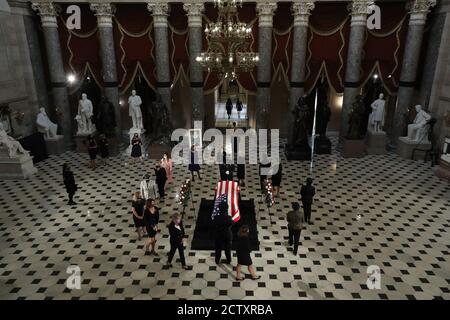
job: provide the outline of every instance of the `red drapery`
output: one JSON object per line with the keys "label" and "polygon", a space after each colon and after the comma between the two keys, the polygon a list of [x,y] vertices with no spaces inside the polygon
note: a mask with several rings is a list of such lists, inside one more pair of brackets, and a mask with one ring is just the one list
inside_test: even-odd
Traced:
{"label": "red drapery", "polygon": [[[318,2],[311,15],[307,44],[305,90],[311,90],[323,72],[335,91],[342,92],[345,78],[345,69],[350,27],[350,18],[346,2]],[[119,88],[122,93],[129,88],[138,72],[153,89],[156,85],[156,75],[154,47],[154,34],[151,14],[147,11],[146,4],[118,4],[113,24]],[[402,2],[379,3],[381,10],[381,30],[368,30],[366,34],[361,70],[361,85],[365,84],[375,72],[380,76],[386,90],[393,95],[397,91],[408,21],[407,15]],[[82,11],[82,30],[68,30],[65,25],[66,18],[65,5],[58,21],[60,39],[65,69],[81,79],[89,72],[100,87],[103,85],[101,60],[96,17],[86,4],[80,4]],[[288,84],[292,62],[293,18],[289,3],[279,3],[274,18],[272,50],[272,75],[282,75]],[[181,3],[171,4],[168,33],[171,79],[172,83],[182,74],[189,75],[189,55],[187,18]],[[238,11],[239,20],[252,25],[252,39],[250,47],[254,52],[258,52],[258,33],[256,3],[245,3]],[[241,86],[251,92],[256,92],[256,68],[251,72],[240,74],[238,81]],[[216,74],[204,72],[205,93],[211,92],[221,81]],[[204,24],[217,19],[217,9],[211,4],[206,4],[203,19]],[[203,50],[207,49],[207,40],[203,36]],[[77,91],[75,86],[70,88],[71,92]]]}

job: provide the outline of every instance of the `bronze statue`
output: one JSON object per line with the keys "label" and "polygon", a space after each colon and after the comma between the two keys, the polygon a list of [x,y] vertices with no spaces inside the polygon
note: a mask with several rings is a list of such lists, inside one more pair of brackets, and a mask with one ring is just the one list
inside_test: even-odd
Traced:
{"label": "bronze statue", "polygon": [[98,109],[99,109],[95,119],[95,124],[97,129],[100,133],[104,134],[109,137],[114,135],[115,133],[116,122],[115,119],[115,113],[113,104],[110,102],[106,96],[102,96]]}
{"label": "bronze statue", "polygon": [[354,140],[360,139],[362,135],[362,131],[361,126],[364,116],[365,111],[365,107],[362,95],[357,95],[352,105],[352,109],[349,116],[349,127],[348,134],[347,138]]}
{"label": "bronze statue", "polygon": [[165,144],[169,144],[171,140],[171,135],[173,128],[171,122],[166,105],[162,102],[161,95],[157,93],[156,99],[152,105],[153,109],[152,113],[154,117],[153,127],[155,131],[154,134],[154,139],[161,142]]}
{"label": "bronze statue", "polygon": [[308,138],[307,129],[307,125],[309,114],[309,109],[308,105],[306,101],[306,97],[305,95],[302,97],[300,97],[293,111],[294,119],[294,126],[293,131],[294,129],[293,144],[300,144],[307,143]]}
{"label": "bronze statue", "polygon": [[331,110],[325,98],[325,101],[320,101],[322,102],[318,103],[317,109],[316,120],[316,133],[320,136],[325,136],[326,134],[328,123],[330,121],[331,115]]}

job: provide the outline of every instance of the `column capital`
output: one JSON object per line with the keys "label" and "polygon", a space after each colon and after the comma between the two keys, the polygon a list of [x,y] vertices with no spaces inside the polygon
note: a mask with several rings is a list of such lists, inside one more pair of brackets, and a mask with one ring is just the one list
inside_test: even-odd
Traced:
{"label": "column capital", "polygon": [[374,5],[374,1],[372,0],[353,0],[352,2],[348,4],[348,7],[347,7],[350,12],[351,16],[351,25],[357,25],[361,26],[363,25],[365,26],[367,22],[367,18],[368,14],[372,12],[372,8]]}
{"label": "column capital", "polygon": [[435,6],[436,4],[436,0],[413,0],[409,2],[407,2],[406,7],[410,14],[410,18],[409,25],[421,25],[425,24],[427,15],[431,8]]}
{"label": "column capital", "polygon": [[294,2],[292,5],[291,11],[294,17],[294,26],[308,26],[308,22],[309,16],[314,8],[315,7],[314,0],[308,0],[310,1]]}
{"label": "column capital", "polygon": [[170,8],[168,3],[147,3],[147,8],[152,14],[154,22],[154,26],[157,27],[168,27],[167,18]]}
{"label": "column capital", "polygon": [[44,27],[53,27],[57,28],[57,20],[56,18],[61,10],[60,6],[51,2],[41,2],[37,3],[32,3],[31,6],[32,10],[36,11],[39,16],[40,16],[42,25]]}
{"label": "column capital", "polygon": [[257,4],[256,9],[258,13],[259,27],[272,27],[273,23],[273,16],[275,11],[277,7],[277,3],[273,2],[257,2]]}
{"label": "column capital", "polygon": [[99,27],[112,27],[112,18],[116,10],[116,9],[115,5],[108,3],[91,3],[90,5],[90,9],[95,12],[95,16],[97,17],[97,22]]}
{"label": "column capital", "polygon": [[183,9],[187,12],[188,20],[188,27],[202,27],[202,13],[204,10],[204,4],[202,3],[186,3],[184,4],[183,5]]}

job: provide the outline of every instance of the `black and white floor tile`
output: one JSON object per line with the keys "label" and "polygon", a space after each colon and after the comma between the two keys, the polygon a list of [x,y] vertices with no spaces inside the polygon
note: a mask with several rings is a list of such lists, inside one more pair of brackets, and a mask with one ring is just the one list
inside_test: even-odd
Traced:
{"label": "black and white floor tile", "polygon": [[[162,204],[162,232],[158,236],[157,249],[160,257],[144,256],[144,241],[138,241],[132,224],[130,205],[132,192],[137,190],[142,175],[153,168],[153,160],[132,162],[125,156],[112,158],[94,171],[87,167],[88,155],[69,152],[59,156],[53,156],[37,165],[39,171],[33,179],[22,181],[0,181],[0,299],[450,299],[450,185],[437,179],[428,163],[401,159],[393,154],[382,156],[367,156],[362,159],[344,159],[338,154],[316,156],[312,168],[309,162],[283,161],[283,179],[281,196],[269,213],[259,197],[259,180],[257,166],[248,166],[246,184],[242,191],[244,199],[253,198],[257,202],[260,251],[253,253],[253,260],[261,279],[253,282],[248,276],[243,282],[235,282],[233,267],[226,265],[216,266],[211,252],[191,251],[188,244],[187,259],[193,270],[184,271],[177,260],[171,269],[164,268],[168,246],[168,233],[165,227],[171,214],[181,208],[175,203],[176,190],[189,173],[185,167],[175,166],[175,183],[168,189],[169,196]],[[301,182],[308,176],[314,176],[317,192],[316,200],[313,206],[312,221],[302,232],[299,253],[295,257],[288,245],[285,217],[291,202],[297,200]],[[203,179],[194,183],[193,208],[189,208],[185,223],[191,239],[195,224],[196,211],[202,198],[212,198],[214,186],[218,178],[218,169],[212,166],[202,166]],[[79,190],[76,196],[77,206],[68,206],[60,168],[64,162],[69,162],[74,170]],[[76,264],[81,270],[81,290],[66,288],[67,268]],[[376,264],[381,270],[381,289],[370,289],[366,283],[368,277],[367,268]]]}

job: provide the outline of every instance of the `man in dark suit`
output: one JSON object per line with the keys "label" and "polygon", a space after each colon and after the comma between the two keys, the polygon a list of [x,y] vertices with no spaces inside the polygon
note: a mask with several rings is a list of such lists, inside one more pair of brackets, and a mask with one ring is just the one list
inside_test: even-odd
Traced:
{"label": "man in dark suit", "polygon": [[306,183],[306,185],[302,185],[300,193],[304,211],[304,217],[305,223],[309,223],[310,222],[311,212],[311,207],[315,193],[315,189],[312,185],[313,180],[311,178],[307,178]]}
{"label": "man in dark suit", "polygon": [[156,184],[157,184],[160,200],[164,200],[165,192],[165,184],[167,180],[167,176],[165,168],[161,167],[160,162],[159,160],[156,165],[155,172],[156,179],[155,180]]}
{"label": "man in dark suit", "polygon": [[228,214],[228,203],[220,203],[219,206],[220,215],[216,216],[213,222],[213,226],[215,241],[215,260],[216,264],[220,264],[220,260],[222,251],[223,249],[225,251],[226,261],[227,265],[231,263],[231,251],[232,233],[231,228],[233,224],[233,220]]}

